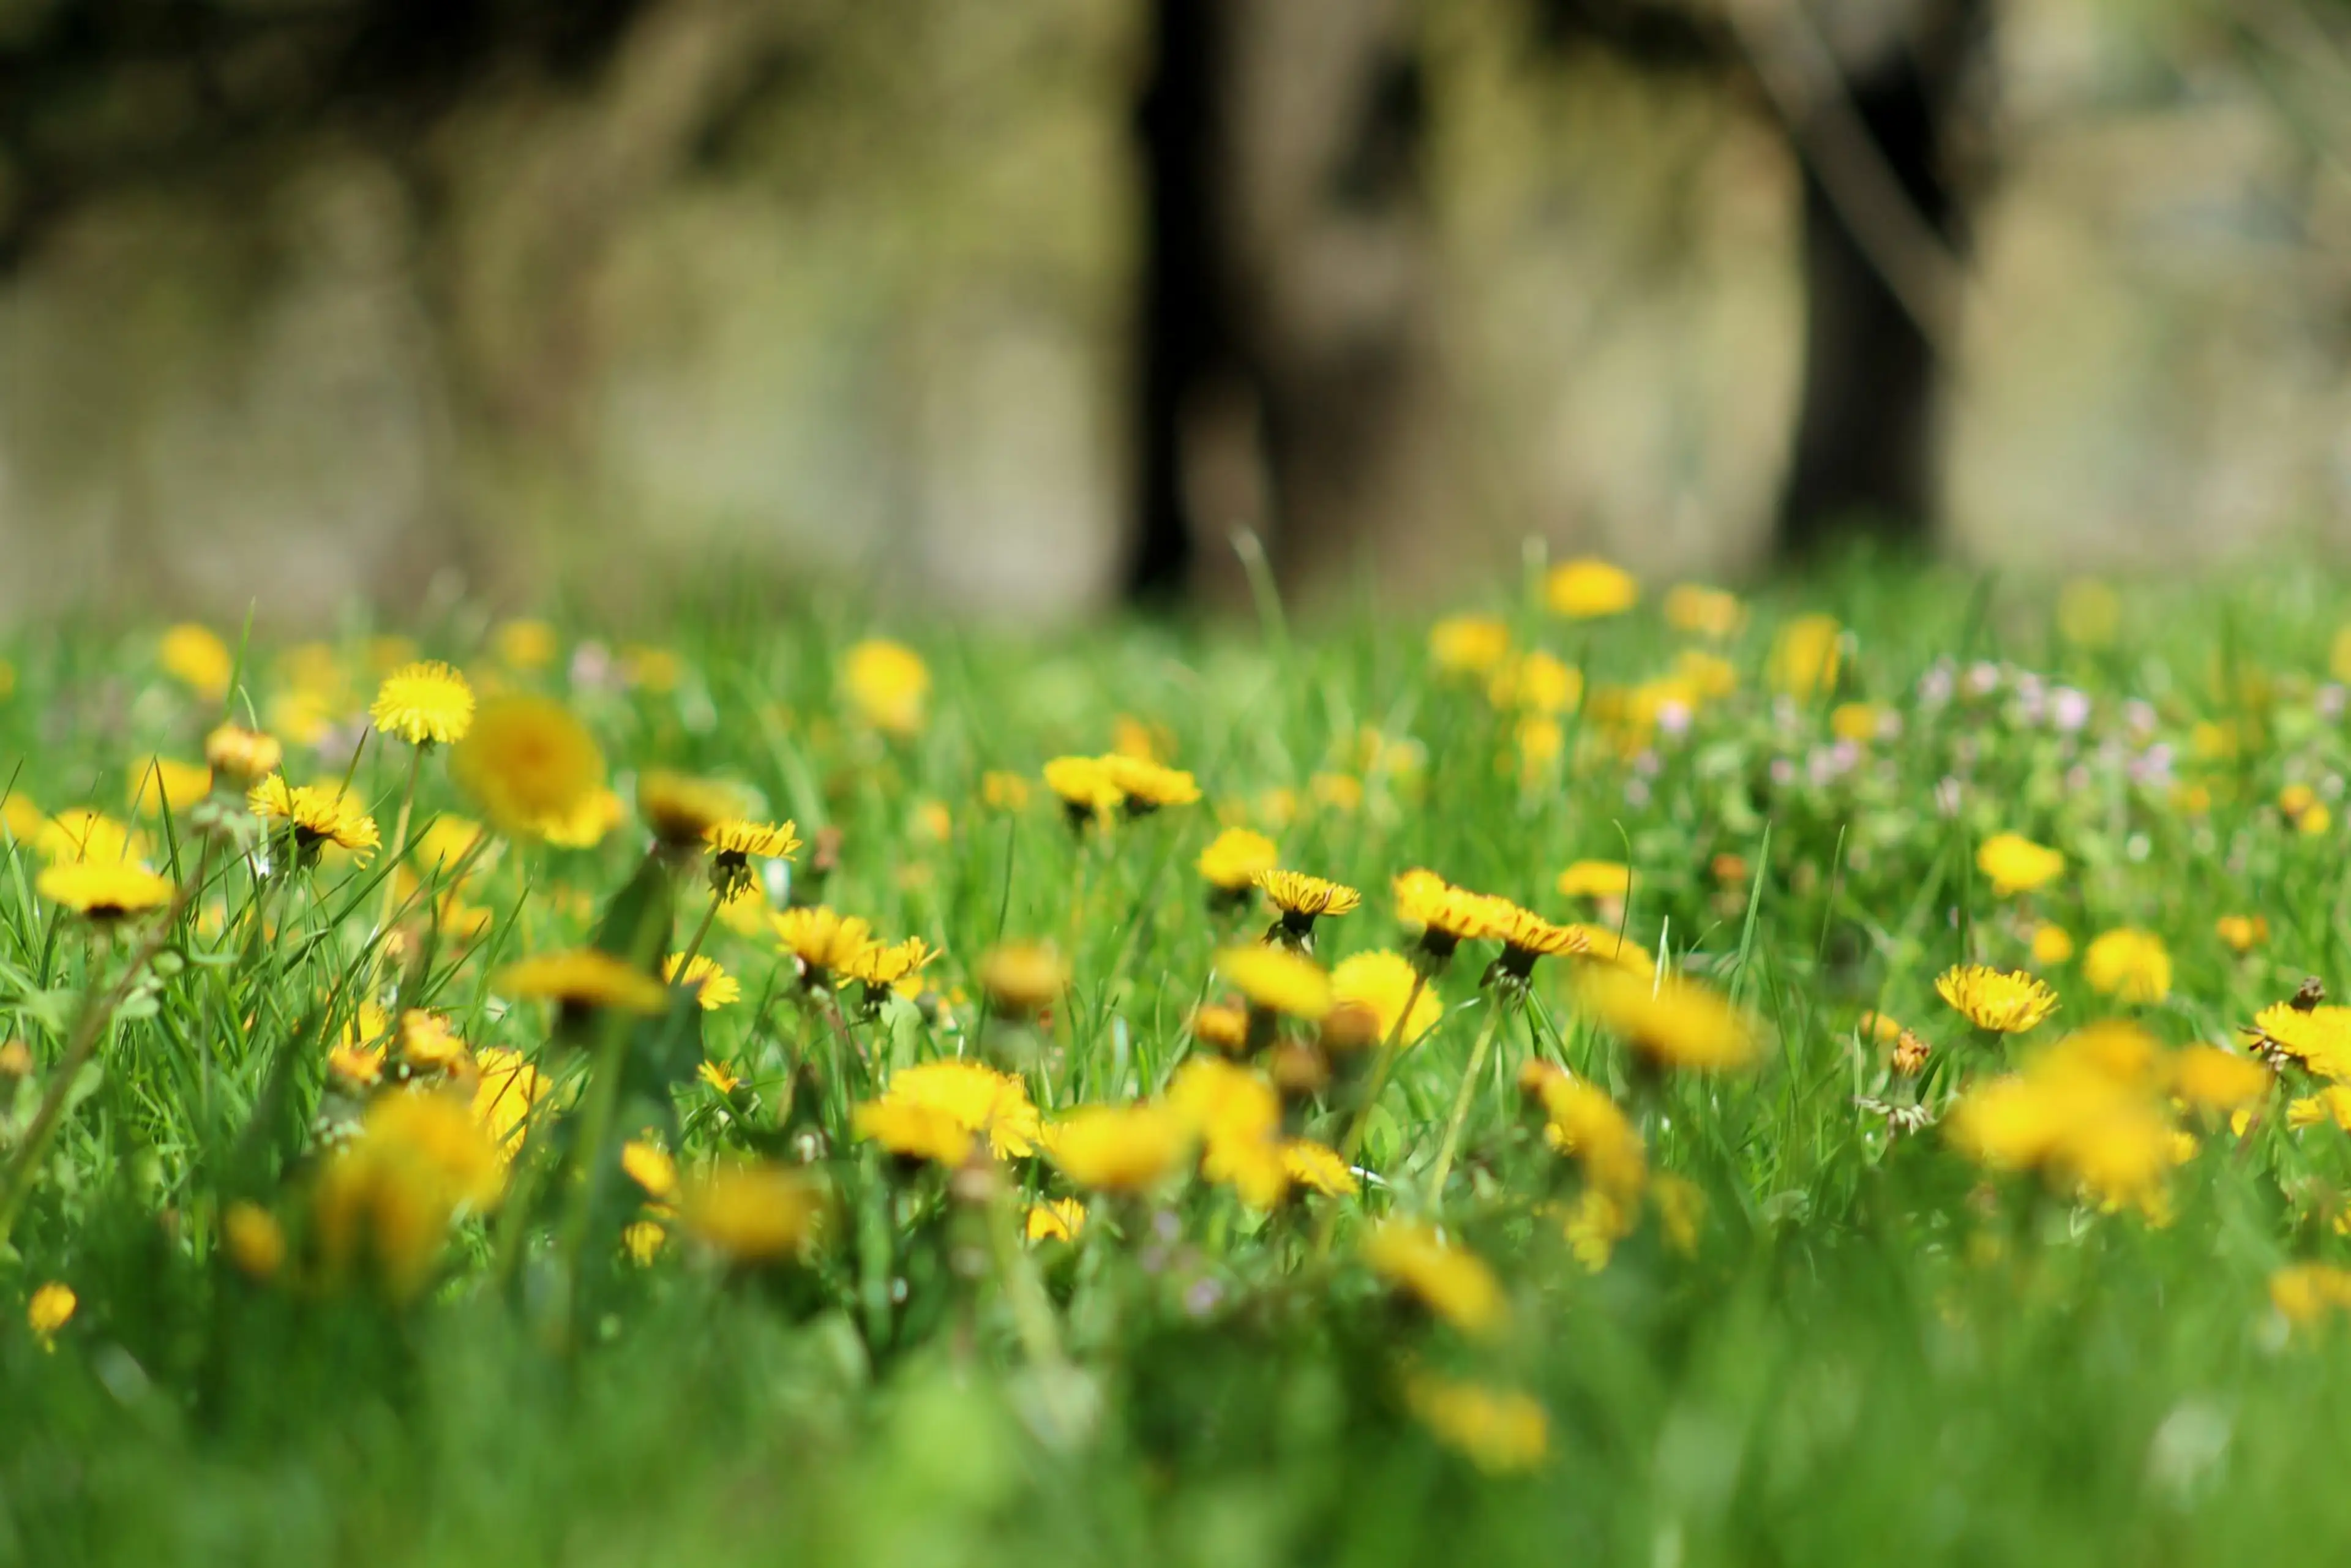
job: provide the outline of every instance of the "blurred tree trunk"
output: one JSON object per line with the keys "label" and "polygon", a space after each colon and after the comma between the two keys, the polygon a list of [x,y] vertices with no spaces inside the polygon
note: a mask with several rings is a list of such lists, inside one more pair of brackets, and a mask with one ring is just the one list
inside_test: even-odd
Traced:
{"label": "blurred tree trunk", "polygon": [[[1929,542],[1937,512],[1937,425],[1948,339],[1939,346],[1921,326],[1915,296],[1907,305],[1885,269],[1886,254],[1855,231],[1850,197],[1842,205],[1824,183],[1817,162],[1808,155],[1803,171],[1803,260],[1807,318],[1804,382],[1792,465],[1781,509],[1781,553],[1801,559],[1862,538],[1919,547]],[[1905,29],[1862,61],[1843,61],[1851,110],[1917,219],[1953,253],[1967,243],[1966,183],[1954,177],[1953,162],[1965,133],[1963,91],[1983,42],[1987,19],[1982,0],[1925,0]]]}
{"label": "blurred tree trunk", "polygon": [[1140,327],[1139,538],[1127,580],[1136,597],[1169,597],[1231,570],[1225,538],[1238,525],[1258,528],[1286,582],[1327,576],[1354,553],[1396,545],[1434,521],[1437,399],[1427,300],[1429,260],[1421,162],[1426,100],[1408,0],[1156,0],[1155,73],[1143,104],[1146,236]]}

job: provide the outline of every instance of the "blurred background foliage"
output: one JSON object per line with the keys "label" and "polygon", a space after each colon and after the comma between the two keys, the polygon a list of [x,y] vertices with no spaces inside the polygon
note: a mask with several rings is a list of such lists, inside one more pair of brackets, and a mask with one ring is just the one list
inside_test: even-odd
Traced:
{"label": "blurred background foliage", "polygon": [[1287,584],[1308,594],[1363,581],[1423,595],[1489,576],[1531,536],[1663,571],[1737,575],[1867,532],[2026,568],[2155,567],[2340,544],[2351,459],[2351,7],[2314,0],[0,0],[0,615],[80,606],[323,618],[357,596],[411,607],[435,595],[629,604],[705,580],[853,580],[897,600],[1005,616],[1071,615],[1133,595],[1234,595],[1233,527],[1257,529]]}

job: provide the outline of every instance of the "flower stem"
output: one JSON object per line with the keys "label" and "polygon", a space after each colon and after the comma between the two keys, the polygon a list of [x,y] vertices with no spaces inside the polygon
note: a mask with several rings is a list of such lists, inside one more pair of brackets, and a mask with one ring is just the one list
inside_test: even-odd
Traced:
{"label": "flower stem", "polygon": [[[377,925],[379,930],[388,930],[398,906],[398,876],[406,853],[413,804],[420,777],[424,748],[422,745],[411,747],[412,759],[395,823],[390,868],[383,878],[383,894]],[[388,942],[378,946],[378,962],[389,946]]]}
{"label": "flower stem", "polygon": [[1432,1211],[1441,1211],[1445,1186],[1475,1092],[1502,1016],[1508,1010],[1499,993],[1492,997],[1489,1010],[1474,1044],[1468,1065],[1460,1084],[1446,1133],[1429,1182],[1428,1199]]}

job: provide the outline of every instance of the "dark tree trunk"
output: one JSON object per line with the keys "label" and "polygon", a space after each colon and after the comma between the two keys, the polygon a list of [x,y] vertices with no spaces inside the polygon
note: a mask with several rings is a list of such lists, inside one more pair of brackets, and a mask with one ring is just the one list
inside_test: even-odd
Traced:
{"label": "dark tree trunk", "polygon": [[[1802,558],[1863,538],[1920,548],[1929,542],[1938,509],[1937,437],[1943,365],[1938,348],[1904,304],[1810,165],[1803,189],[1803,259],[1807,324],[1801,412],[1781,519],[1782,553]],[[1968,239],[1963,183],[1952,172],[1963,87],[1985,26],[1980,0],[1927,0],[1921,25],[1871,62],[1848,68],[1847,88],[1863,126],[1917,214],[1955,252]]]}
{"label": "dark tree trunk", "polygon": [[1140,319],[1137,540],[1127,583],[1138,598],[1181,594],[1231,559],[1222,542],[1238,525],[1259,529],[1286,580],[1326,575],[1357,549],[1405,545],[1434,520],[1434,363],[1426,304],[1428,271],[1421,163],[1425,104],[1410,5],[1403,0],[1160,0],[1155,8],[1156,64],[1144,103],[1146,241]]}

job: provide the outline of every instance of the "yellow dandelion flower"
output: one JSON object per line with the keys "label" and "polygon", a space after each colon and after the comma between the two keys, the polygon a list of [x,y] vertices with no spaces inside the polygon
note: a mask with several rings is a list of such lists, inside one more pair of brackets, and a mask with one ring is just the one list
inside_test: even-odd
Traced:
{"label": "yellow dandelion flower", "polygon": [[1503,943],[1504,951],[1496,965],[1494,975],[1522,982],[1531,975],[1532,966],[1540,956],[1580,952],[1587,942],[1577,926],[1554,924],[1505,899],[1490,898],[1493,935]]}
{"label": "yellow dandelion flower", "polygon": [[798,1256],[815,1237],[822,1207],[808,1180],[798,1172],[775,1165],[721,1166],[698,1180],[682,1186],[678,1216],[684,1228],[711,1251],[731,1261],[745,1264],[768,1264]]}
{"label": "yellow dandelion flower", "polygon": [[901,1068],[890,1077],[883,1097],[883,1103],[918,1106],[943,1115],[969,1136],[985,1140],[991,1154],[999,1158],[1020,1157],[1033,1153],[1040,1134],[1040,1118],[1020,1078],[968,1060],[946,1059]]}
{"label": "yellow dandelion flower", "polygon": [[49,1281],[35,1290],[27,1301],[26,1322],[33,1333],[46,1342],[65,1327],[76,1313],[78,1304],[78,1293],[61,1281]]}
{"label": "yellow dandelion flower", "polygon": [[385,677],[369,712],[377,731],[416,746],[454,743],[463,737],[472,724],[475,705],[474,691],[463,674],[448,664],[434,660],[402,664]]}
{"label": "yellow dandelion flower", "polygon": [[1140,816],[1163,808],[1193,803],[1199,800],[1200,792],[1193,774],[1143,758],[1114,753],[1095,759],[1104,779],[1123,796],[1125,810],[1132,816]]}
{"label": "yellow dandelion flower", "polygon": [[248,785],[277,770],[283,757],[281,745],[269,735],[232,725],[222,725],[207,734],[204,748],[206,764],[215,772],[232,782]]}
{"label": "yellow dandelion flower", "polygon": [[197,695],[209,701],[226,695],[235,668],[235,655],[219,636],[200,624],[180,623],[165,631],[158,649],[159,661],[164,670]]}
{"label": "yellow dandelion flower", "polygon": [[1280,918],[1269,935],[1311,949],[1316,918],[1323,916],[1340,917],[1358,908],[1362,900],[1356,889],[1298,872],[1270,869],[1259,873],[1254,882],[1279,911]]}
{"label": "yellow dandelion flower", "polygon": [[1679,632],[1720,640],[1733,635],[1744,621],[1745,610],[1738,597],[1728,591],[1691,583],[1681,583],[1668,589],[1660,605],[1667,623]]}
{"label": "yellow dandelion flower", "polygon": [[511,964],[498,975],[496,984],[510,997],[549,999],[566,1009],[609,1009],[647,1014],[662,1013],[668,1005],[668,990],[660,980],[613,955],[594,949],[577,949],[534,956]]}
{"label": "yellow dandelion flower", "polygon": [[163,906],[171,901],[176,890],[171,879],[128,864],[69,862],[47,866],[36,879],[36,889],[42,897],[96,921],[110,921]]}
{"label": "yellow dandelion flower", "polygon": [[538,821],[534,826],[538,837],[550,846],[572,849],[592,849],[626,819],[628,810],[617,792],[600,786],[580,798],[572,810]]}
{"label": "yellow dandelion flower", "polygon": [[737,856],[746,859],[783,859],[791,857],[801,846],[794,822],[770,823],[734,820],[714,823],[703,835],[714,857]]}
{"label": "yellow dandelion flower", "polygon": [[741,999],[741,984],[709,956],[697,954],[689,961],[683,953],[673,953],[664,961],[663,978],[673,985],[682,984],[696,991],[701,1008],[706,1011],[719,1009]]}
{"label": "yellow dandelion flower", "polygon": [[509,1159],[519,1146],[522,1134],[534,1108],[552,1092],[553,1082],[518,1052],[503,1047],[487,1047],[476,1053],[476,1076],[469,1110],[475,1123],[491,1140],[503,1159]]}
{"label": "yellow dandelion flower", "polygon": [[1821,613],[1795,618],[1782,628],[1775,638],[1767,663],[1767,680],[1772,689],[1802,699],[1834,689],[1839,673],[1844,631],[1836,619]]}
{"label": "yellow dandelion flower", "polygon": [[722,1095],[730,1094],[740,1086],[740,1079],[723,1064],[715,1061],[705,1060],[698,1065],[697,1075],[703,1082]]}
{"label": "yellow dandelion flower", "polygon": [[666,1150],[645,1137],[625,1142],[620,1154],[622,1171],[653,1200],[659,1202],[672,1199],[678,1190],[679,1179],[676,1165]]}
{"label": "yellow dandelion flower", "polygon": [[350,1086],[363,1088],[379,1082],[388,1045],[390,1020],[384,1009],[371,1000],[360,1003],[354,1017],[344,1024],[335,1045],[330,1048],[327,1061],[329,1071]]}
{"label": "yellow dandelion flower", "polygon": [[[1346,1033],[1352,1039],[1358,1035],[1364,1043],[1378,1044],[1395,1033],[1399,1048],[1413,1046],[1428,1033],[1442,1017],[1443,1005],[1405,956],[1391,950],[1374,949],[1349,956],[1334,967],[1330,977],[1334,1010],[1355,1009],[1366,1015],[1369,1028]],[[1408,1020],[1405,1012],[1408,1002],[1411,1009]]]}
{"label": "yellow dandelion flower", "polygon": [[114,819],[86,806],[63,810],[42,822],[34,834],[34,848],[50,863],[129,864],[145,859],[150,849],[146,836]]}
{"label": "yellow dandelion flower", "polygon": [[921,657],[903,643],[883,639],[868,639],[851,647],[845,657],[841,680],[852,703],[864,722],[879,730],[900,736],[912,736],[923,727],[931,685],[931,674]]}
{"label": "yellow dandelion flower", "polygon": [[500,830],[513,835],[550,836],[549,829],[575,827],[604,786],[604,758],[585,727],[564,706],[542,697],[515,694],[493,697],[480,704],[467,735],[452,749],[451,770],[454,778]]}
{"label": "yellow dandelion flower", "polygon": [[1549,1421],[1543,1406],[1528,1394],[1417,1373],[1405,1382],[1406,1406],[1434,1437],[1490,1475],[1515,1474],[1538,1468],[1549,1452]]}
{"label": "yellow dandelion flower", "polygon": [[1081,826],[1085,821],[1105,819],[1124,801],[1124,794],[1099,758],[1066,756],[1049,760],[1041,772],[1045,784],[1061,800],[1072,824]]}
{"label": "yellow dandelion flower", "polygon": [[1015,1017],[1031,1014],[1051,1004],[1069,987],[1071,976],[1068,965],[1050,945],[1022,942],[1003,944],[986,952],[977,970],[978,982],[998,1011]]}
{"label": "yellow dandelion flower", "polygon": [[858,1104],[852,1113],[852,1128],[857,1137],[878,1144],[888,1152],[909,1160],[933,1162],[954,1170],[968,1161],[975,1145],[972,1135],[946,1113],[935,1106],[886,1099]]}
{"label": "yellow dandelion flower", "polygon": [[401,1015],[399,1036],[402,1059],[413,1069],[430,1071],[453,1071],[463,1066],[465,1059],[465,1043],[455,1033],[444,1018],[424,1009],[409,1009]]}
{"label": "yellow dandelion flower", "polygon": [[1242,1055],[1249,1047],[1250,1019],[1245,1008],[1217,1004],[1207,1004],[1196,1009],[1188,1020],[1188,1029],[1196,1041],[1229,1055]]}
{"label": "yellow dandelion flower", "polygon": [[2072,958],[2075,950],[2074,939],[2065,929],[2052,922],[2037,922],[2032,930],[2029,947],[2033,963],[2045,967],[2061,964]]}
{"label": "yellow dandelion flower", "polygon": [[1089,1105],[1077,1107],[1043,1129],[1040,1141],[1046,1154],[1073,1184],[1100,1191],[1135,1193],[1153,1189],[1178,1168],[1190,1143],[1188,1131],[1182,1120],[1162,1105]]}
{"label": "yellow dandelion flower", "polygon": [[770,915],[770,926],[782,946],[798,959],[811,990],[829,984],[832,976],[851,965],[871,940],[871,927],[862,918],[842,915],[825,905],[793,908]]}
{"label": "yellow dandelion flower", "polygon": [[1552,1067],[1532,1074],[1534,1090],[1547,1115],[1546,1136],[1553,1147],[1578,1159],[1590,1181],[1629,1204],[1638,1198],[1647,1180],[1646,1147],[1641,1134],[1614,1100],[1593,1084]]}
{"label": "yellow dandelion flower", "polygon": [[1491,617],[1465,615],[1439,620],[1431,629],[1428,641],[1429,657],[1440,672],[1449,674],[1484,675],[1495,669],[1508,655],[1511,639],[1507,624]]}
{"label": "yellow dandelion flower", "polygon": [[141,816],[181,815],[210,794],[213,774],[210,767],[153,757],[135,774],[131,789],[131,807]]}
{"label": "yellow dandelion flower", "polygon": [[2151,1004],[2162,1001],[2169,993],[2172,977],[2172,963],[2167,948],[2156,934],[2139,928],[2120,927],[2104,933],[2091,942],[2084,956],[2083,976],[2095,990],[2129,1004]]}
{"label": "yellow dandelion flower", "polygon": [[2222,943],[2241,956],[2267,942],[2269,928],[2265,917],[2260,915],[2223,915],[2215,922],[2215,933]]}
{"label": "yellow dandelion flower", "polygon": [[2351,1270],[2323,1263],[2306,1263],[2283,1266],[2272,1274],[2267,1290],[2274,1309],[2295,1326],[2306,1326],[2331,1311],[2351,1310]]}
{"label": "yellow dandelion flower", "polygon": [[664,695],[676,689],[683,680],[685,667],[683,659],[673,650],[632,643],[622,649],[620,661],[622,679],[632,688],[657,695]]}
{"label": "yellow dandelion flower", "polygon": [[513,619],[501,623],[491,634],[494,655],[509,669],[527,673],[545,668],[554,664],[559,650],[557,633],[546,622],[534,619]]}
{"label": "yellow dandelion flower", "polygon": [[381,841],[374,819],[339,788],[332,789],[316,786],[290,786],[282,775],[273,775],[253,787],[246,797],[251,812],[266,821],[284,822],[302,863],[313,863],[322,849],[330,844],[350,852],[358,864],[364,865]]}
{"label": "yellow dandelion flower", "polygon": [[2271,1004],[2257,1013],[2250,1032],[2255,1040],[2277,1054],[2296,1061],[2319,1076],[2335,1079],[2351,1079],[2351,1008],[2320,1003],[2303,1009],[2291,1002]]}
{"label": "yellow dandelion flower", "polygon": [[1545,580],[1545,599],[1552,612],[1573,620],[1594,619],[1618,614],[1632,608],[1638,599],[1638,584],[1632,575],[1614,564],[1594,558],[1581,558],[1562,563],[1551,570]]}
{"label": "yellow dandelion flower", "polygon": [[1273,1085],[1259,1074],[1228,1061],[1196,1056],[1184,1063],[1170,1081],[1162,1103],[1196,1135],[1212,1143],[1270,1140],[1279,1132],[1281,1113],[1280,1098]]}
{"label": "yellow dandelion flower", "polygon": [[1288,1139],[1280,1144],[1280,1155],[1284,1173],[1292,1184],[1329,1197],[1353,1196],[1360,1191],[1360,1181],[1338,1151],[1311,1139]]}
{"label": "yellow dandelion flower", "polygon": [[1574,862],[1562,871],[1557,881],[1557,890],[1564,897],[1622,901],[1630,896],[1633,874],[1628,867],[1618,862],[1585,860]]}
{"label": "yellow dandelion flower", "polygon": [[266,1281],[274,1278],[283,1266],[288,1247],[283,1228],[274,1215],[261,1206],[247,1200],[234,1201],[222,1213],[222,1242],[228,1258],[239,1270],[253,1279]]}
{"label": "yellow dandelion flower", "polygon": [[1030,796],[1030,787],[1027,779],[1019,774],[1002,770],[990,770],[981,775],[981,800],[990,810],[1017,813],[1026,809]]}
{"label": "yellow dandelion flower", "polygon": [[1234,827],[1226,829],[1203,850],[1196,862],[1200,875],[1214,888],[1227,894],[1239,894],[1256,885],[1259,874],[1272,871],[1278,863],[1278,849],[1271,840],[1248,828]]}
{"label": "yellow dandelion flower", "polygon": [[1072,1243],[1083,1230],[1088,1217],[1084,1203],[1073,1198],[1062,1198],[1040,1202],[1030,1206],[1027,1212],[1025,1225],[1026,1235],[1030,1241],[1054,1240]]}
{"label": "yellow dandelion flower", "polygon": [[2172,1091],[2190,1106],[2203,1111],[2231,1112],[2265,1098],[2275,1078],[2263,1064],[2213,1045],[2197,1044],[2186,1047],[2172,1057],[2169,1065]]}
{"label": "yellow dandelion flower", "polygon": [[2056,995],[2043,980],[2019,971],[2001,971],[1981,965],[1955,966],[1938,977],[1935,988],[1945,1001],[1977,1028],[1998,1033],[2019,1033],[2032,1030],[2056,1009],[2059,1004]]}
{"label": "yellow dandelion flower", "polygon": [[740,820],[748,802],[739,786],[656,768],[640,774],[636,790],[639,813],[658,841],[674,848],[704,843],[714,829]]}
{"label": "yellow dandelion flower", "polygon": [[1670,974],[1651,979],[1612,966],[1587,966],[1580,974],[1576,996],[1583,1009],[1605,1028],[1628,1042],[1649,1060],[1663,1066],[1704,1071],[1735,1069],[1751,1062],[1761,1047],[1753,1022],[1718,993],[1697,982]]}
{"label": "yellow dandelion flower", "polygon": [[2064,873],[2066,860],[2061,852],[2034,842],[2014,832],[2002,832],[1985,841],[1978,849],[1975,862],[1980,871],[1991,880],[1994,896],[2004,897],[2034,891]]}
{"label": "yellow dandelion flower", "polygon": [[870,941],[840,972],[842,982],[859,982],[876,992],[894,988],[918,992],[920,972],[941,955],[937,949],[930,948],[922,937],[913,936],[893,945]]}
{"label": "yellow dandelion flower", "polygon": [[1582,702],[1584,683],[1582,672],[1546,651],[1536,650],[1496,666],[1489,678],[1487,691],[1489,702],[1498,709],[1517,709],[1532,716],[1552,716],[1573,710]]}
{"label": "yellow dandelion flower", "polygon": [[413,1297],[428,1281],[444,1246],[450,1220],[462,1209],[486,1210],[503,1191],[505,1169],[496,1151],[464,1103],[437,1092],[381,1093],[371,1103],[360,1135],[333,1157],[320,1174],[313,1208],[314,1226],[329,1272],[341,1275],[363,1257],[395,1300]]}
{"label": "yellow dandelion flower", "polygon": [[1375,1226],[1364,1242],[1363,1260],[1378,1275],[1410,1293],[1430,1311],[1466,1333],[1483,1337],[1498,1333],[1507,1318],[1507,1306],[1499,1280],[1480,1258],[1466,1249],[1448,1244],[1432,1228],[1413,1221],[1391,1219]]}
{"label": "yellow dandelion flower", "polygon": [[1392,881],[1392,892],[1399,923],[1415,936],[1425,955],[1438,965],[1449,958],[1461,941],[1489,938],[1495,935],[1492,901],[1449,884],[1433,872],[1416,868],[1399,874]]}
{"label": "yellow dandelion flower", "polygon": [[1217,970],[1246,998],[1251,1009],[1281,1014],[1313,1023],[1329,1014],[1333,1001],[1329,975],[1310,959],[1281,948],[1261,946],[1228,947],[1217,954]]}

